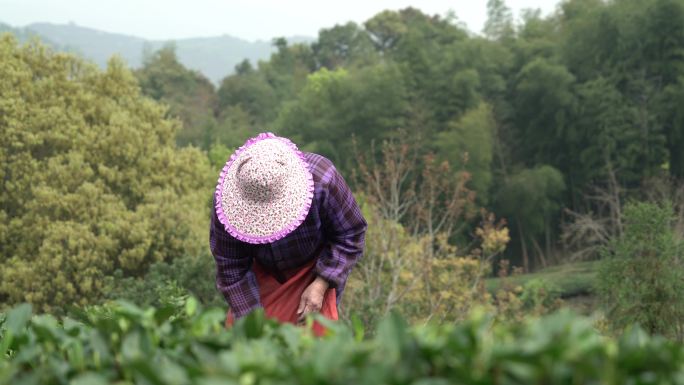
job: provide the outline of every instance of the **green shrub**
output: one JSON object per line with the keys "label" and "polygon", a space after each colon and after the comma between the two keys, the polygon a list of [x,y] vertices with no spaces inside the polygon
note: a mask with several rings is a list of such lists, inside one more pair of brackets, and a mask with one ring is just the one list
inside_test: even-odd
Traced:
{"label": "green shrub", "polygon": [[557,309],[560,307],[561,302],[560,297],[561,291],[559,287],[553,283],[542,278],[535,278],[525,283],[521,295],[521,300],[523,304],[523,308],[527,310],[528,314],[541,315]]}
{"label": "green shrub", "polygon": [[264,318],[262,313],[255,313],[241,320],[231,329],[223,329],[224,310],[203,308],[192,297],[179,306],[142,309],[125,301],[89,309],[75,318],[57,319],[50,315],[31,316],[31,306],[22,305],[11,310],[0,327],[0,384],[296,384],[630,384],[677,384],[684,378],[684,345],[661,337],[651,337],[636,328],[617,339],[598,335],[590,320],[564,312],[514,325],[493,322],[492,318],[477,312],[460,324],[430,324],[410,328],[398,315],[385,318],[371,338],[363,339],[363,330],[352,330],[339,323],[328,323],[329,334],[320,340],[305,329],[289,325],[279,325]]}
{"label": "green shrub", "polygon": [[151,265],[148,274],[141,278],[126,277],[119,271],[107,279],[104,290],[106,298],[110,300],[119,299],[125,299],[144,306],[164,306],[190,295],[198,299],[203,305],[224,306],[226,302],[215,287],[215,264],[212,256],[204,255],[200,257],[185,256],[175,259],[169,263],[159,262]]}
{"label": "green shrub", "polygon": [[600,297],[606,308],[608,322],[617,330],[621,330],[628,325],[636,323],[652,334],[661,334],[681,340],[683,336],[684,320],[684,269],[682,265],[682,244],[676,238],[672,228],[673,210],[670,204],[633,203],[626,206],[624,211],[625,225],[624,234],[620,237],[612,240],[602,252],[604,260],[601,264],[597,283]]}
{"label": "green shrub", "polygon": [[207,200],[214,179],[205,154],[194,148],[176,148],[175,135],[180,126],[177,121],[168,117],[165,107],[141,95],[136,79],[121,60],[113,58],[104,71],[73,55],[54,52],[37,42],[20,46],[12,37],[2,35],[0,39],[0,156],[2,188],[0,195],[0,302],[9,305],[28,301],[43,311],[59,313],[65,306],[97,303],[104,295],[103,281],[118,269],[128,276],[143,276],[151,264],[188,255],[196,255],[206,248]]}

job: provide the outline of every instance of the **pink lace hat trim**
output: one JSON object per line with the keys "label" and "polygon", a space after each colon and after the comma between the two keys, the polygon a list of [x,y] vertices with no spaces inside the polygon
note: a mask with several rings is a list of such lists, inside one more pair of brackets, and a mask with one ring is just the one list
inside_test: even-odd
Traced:
{"label": "pink lace hat trim", "polygon": [[310,209],[314,193],[313,177],[302,152],[289,139],[277,136],[272,133],[263,133],[247,141],[233,153],[221,171],[215,193],[216,212],[219,220],[230,235],[242,241],[254,244],[271,243],[283,238],[296,229],[305,219]]}

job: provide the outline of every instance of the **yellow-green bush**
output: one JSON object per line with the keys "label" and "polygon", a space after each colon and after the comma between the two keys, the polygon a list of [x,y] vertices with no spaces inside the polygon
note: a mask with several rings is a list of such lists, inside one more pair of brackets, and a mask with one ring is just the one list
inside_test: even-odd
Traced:
{"label": "yellow-green bush", "polygon": [[104,278],[118,268],[128,275],[142,275],[151,263],[187,254],[198,255],[205,245],[208,198],[212,179],[205,156],[194,148],[176,149],[175,133],[180,123],[166,118],[166,108],[141,95],[135,78],[120,60],[112,59],[105,71],[72,55],[53,52],[37,42],[21,46],[10,36],[1,36],[0,41],[0,219],[0,301],[10,303],[28,301],[45,311],[54,311],[67,304],[87,304],[100,297]]}
{"label": "yellow-green bush", "polygon": [[482,224],[475,229],[477,247],[465,253],[449,242],[443,233],[437,234],[434,239],[427,235],[418,236],[411,234],[400,224],[384,218],[377,208],[363,201],[362,208],[369,225],[366,235],[366,247],[364,256],[350,276],[343,303],[343,314],[348,317],[355,313],[366,325],[372,325],[392,311],[397,311],[413,323],[429,321],[448,322],[463,320],[475,308],[484,308],[494,313],[500,319],[519,321],[529,314],[540,315],[558,307],[557,295],[550,286],[540,281],[528,286],[506,285],[492,295],[486,290],[484,278],[491,272],[491,257],[503,251],[509,241],[508,230],[502,223],[496,224],[493,215],[485,214]]}

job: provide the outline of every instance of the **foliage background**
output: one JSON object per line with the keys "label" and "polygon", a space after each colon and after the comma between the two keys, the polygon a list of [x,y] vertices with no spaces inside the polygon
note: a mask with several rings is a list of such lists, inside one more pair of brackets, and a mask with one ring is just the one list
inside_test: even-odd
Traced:
{"label": "foliage background", "polygon": [[[360,313],[370,325],[392,310],[399,310],[414,323],[427,320],[458,321],[479,304],[502,318],[521,320],[525,315],[542,313],[558,307],[556,282],[527,280],[523,286],[510,274],[521,268],[523,274],[561,264],[607,257],[606,246],[626,257],[639,259],[639,249],[655,250],[643,263],[652,268],[665,264],[655,279],[673,282],[681,275],[680,252],[654,238],[640,246],[619,246],[628,234],[637,239],[648,234],[648,226],[631,224],[625,201],[670,202],[671,220],[658,223],[676,244],[684,232],[684,120],[679,107],[684,99],[684,0],[564,0],[552,16],[530,10],[517,22],[502,0],[488,0],[488,24],[481,35],[465,30],[455,17],[427,15],[415,8],[381,12],[362,24],[348,23],[321,30],[315,42],[294,43],[276,37],[269,60],[241,62],[218,86],[179,63],[173,44],[147,55],[142,68],[132,72],[114,57],[104,72],[73,55],[54,51],[37,42],[21,45],[10,35],[0,41],[0,298],[3,307],[27,301],[42,311],[60,313],[70,305],[95,304],[117,296],[157,305],[172,301],[172,294],[192,292],[204,302],[215,303],[212,262],[207,249],[207,213],[217,172],[232,151],[249,137],[264,130],[291,137],[305,150],[318,152],[333,160],[351,185],[372,224],[366,256],[352,276],[344,314]],[[616,283],[603,293],[618,289],[619,268],[607,268],[604,282]],[[497,290],[488,290],[484,278],[501,277]],[[675,303],[659,295],[654,305]],[[617,329],[623,328],[617,317],[608,322]]]}

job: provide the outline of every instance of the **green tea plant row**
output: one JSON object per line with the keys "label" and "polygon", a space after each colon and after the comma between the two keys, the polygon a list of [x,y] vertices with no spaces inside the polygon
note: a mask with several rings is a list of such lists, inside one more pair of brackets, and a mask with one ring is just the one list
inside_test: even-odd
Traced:
{"label": "green tea plant row", "polygon": [[204,385],[233,384],[418,384],[422,385],[477,384],[684,384],[684,349],[681,344],[658,337],[650,337],[636,327],[615,340],[602,336],[595,331],[590,320],[564,312],[514,325],[496,324],[484,313],[476,313],[460,324],[408,326],[399,316],[387,317],[369,337],[359,325],[328,324],[328,335],[317,339],[305,328],[276,324],[256,312],[227,330],[223,328],[224,311],[220,309],[201,309],[192,297],[180,306],[143,309],[124,301],[93,308],[59,320],[50,315],[32,315],[30,305],[20,305],[6,313],[0,323],[0,384],[24,385],[37,384],[200,384]]}

